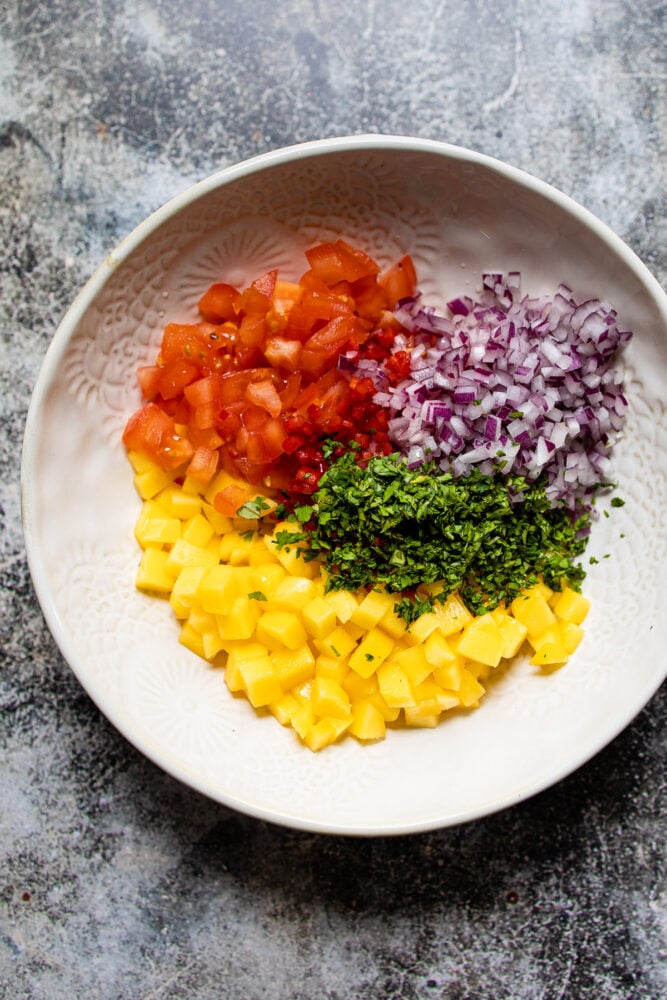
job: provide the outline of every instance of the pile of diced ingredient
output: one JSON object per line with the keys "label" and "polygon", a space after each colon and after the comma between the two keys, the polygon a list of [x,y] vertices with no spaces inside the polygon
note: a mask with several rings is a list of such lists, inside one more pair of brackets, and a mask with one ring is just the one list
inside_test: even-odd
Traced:
{"label": "pile of diced ingredient", "polygon": [[338,239],[307,251],[308,268],[298,283],[285,282],[272,270],[241,291],[224,282],[212,285],[199,300],[200,323],[166,325],[158,358],[138,372],[145,403],[128,421],[123,437],[144,503],[135,531],[143,553],[136,586],[148,594],[167,596],[181,625],[181,643],[223,669],[228,688],[292,728],[309,748],[316,751],[349,733],[364,742],[384,738],[387,724],[432,727],[448,712],[477,707],[489,680],[528,643],[532,663],[547,670],[561,666],[580,643],[589,602],[580,592],[582,564],[597,492],[610,485],[610,453],[627,408],[617,357],[631,334],[619,330],[611,306],[593,299],[578,304],[563,285],[552,298],[519,297],[519,275],[486,275],[478,300],[454,299],[443,314],[421,304],[413,262],[406,256],[384,272],[365,252]]}

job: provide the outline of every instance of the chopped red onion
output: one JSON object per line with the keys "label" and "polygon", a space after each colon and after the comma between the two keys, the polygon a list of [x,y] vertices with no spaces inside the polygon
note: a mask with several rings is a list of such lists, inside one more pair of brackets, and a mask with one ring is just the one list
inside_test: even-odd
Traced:
{"label": "chopped red onion", "polygon": [[619,353],[633,333],[619,330],[616,313],[608,303],[592,298],[577,303],[570,288],[561,283],[552,297],[521,297],[519,272],[484,274],[478,301],[462,295],[447,303],[450,315],[439,314],[432,306],[422,307],[419,296],[401,302],[394,315],[408,333],[396,338],[394,350],[411,350],[411,375],[396,386],[390,386],[379,365],[371,375],[378,389],[374,401],[390,410],[389,431],[391,440],[413,466],[427,457],[459,476],[476,467],[483,472],[512,471],[533,480],[546,473],[547,495],[555,506],[565,504],[574,512],[589,506],[595,489],[609,477],[611,446],[621,430],[628,405],[618,364]]}

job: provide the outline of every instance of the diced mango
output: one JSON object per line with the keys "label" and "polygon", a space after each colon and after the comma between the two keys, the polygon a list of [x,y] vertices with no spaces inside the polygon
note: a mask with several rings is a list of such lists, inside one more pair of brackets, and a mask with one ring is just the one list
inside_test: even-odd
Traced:
{"label": "diced mango", "polygon": [[240,595],[233,599],[227,613],[216,615],[217,627],[222,640],[250,640],[255,633],[258,618],[260,613],[257,608],[257,603],[246,596]]}
{"label": "diced mango", "polygon": [[282,698],[283,691],[279,681],[274,672],[270,657],[266,656],[262,659],[249,660],[240,663],[238,668],[244,684],[244,688],[251,703],[256,708],[263,707]]}
{"label": "diced mango", "polygon": [[334,630],[337,623],[336,613],[332,604],[323,597],[317,596],[302,607],[301,611],[303,623],[309,635],[316,639],[322,638]]}
{"label": "diced mango", "polygon": [[486,614],[474,619],[464,628],[462,635],[456,646],[456,652],[460,655],[486,665],[493,667],[497,666],[501,659],[503,646],[503,636],[491,614]]}
{"label": "diced mango", "polygon": [[393,640],[378,628],[372,628],[361,641],[349,658],[349,667],[363,677],[369,677],[384,662],[391,653],[395,645]]}
{"label": "diced mango", "polygon": [[352,705],[352,721],[349,728],[350,733],[362,741],[374,741],[384,739],[386,734],[386,722],[378,708],[369,701],[361,700]]}
{"label": "diced mango", "polygon": [[424,642],[435,630],[439,628],[439,617],[433,612],[428,612],[423,614],[415,621],[408,628],[406,637],[407,641],[415,644]]}
{"label": "diced mango", "polygon": [[461,682],[457,693],[462,706],[467,708],[476,707],[485,693],[485,689],[468,669],[462,667],[461,672]]}
{"label": "diced mango", "polygon": [[381,620],[393,607],[397,598],[383,591],[372,589],[361,601],[351,616],[350,621],[364,629],[370,629],[376,626]]}
{"label": "diced mango", "polygon": [[291,612],[278,610],[265,612],[258,621],[256,632],[258,640],[265,643],[269,649],[278,649],[285,647],[294,650],[304,645],[307,640],[307,634],[298,616]]}
{"label": "diced mango", "polygon": [[556,617],[543,594],[537,587],[533,587],[524,594],[512,600],[511,609],[512,613],[516,619],[526,626],[529,634],[535,636],[539,635],[548,629],[556,621]]}
{"label": "diced mango", "polygon": [[346,719],[350,714],[350,697],[340,684],[331,678],[316,677],[312,686],[311,700],[315,715],[321,718],[326,717],[340,719]]}
{"label": "diced mango", "polygon": [[183,524],[181,536],[185,541],[197,546],[206,547],[213,537],[214,533],[214,529],[210,522],[201,514],[197,513]]}
{"label": "diced mango", "polygon": [[146,500],[154,497],[169,484],[172,482],[172,474],[155,466],[142,472],[135,474],[133,481],[138,494],[142,499]]}
{"label": "diced mango", "polygon": [[350,673],[347,658],[338,658],[330,657],[324,654],[320,654],[315,661],[315,672],[316,676],[329,678],[343,684],[349,673]]}
{"label": "diced mango", "polygon": [[590,601],[581,594],[566,586],[555,600],[552,606],[554,612],[557,617],[563,621],[569,622],[579,625],[583,622],[587,615],[590,608]]}
{"label": "diced mango", "polygon": [[171,590],[176,574],[169,565],[169,553],[161,549],[150,547],[144,551],[135,580],[136,587],[143,592],[167,595]]}
{"label": "diced mango", "polygon": [[357,607],[358,602],[356,597],[353,593],[343,590],[336,590],[324,594],[324,598],[334,609],[338,621],[342,624],[346,624],[350,619]]}
{"label": "diced mango", "polygon": [[312,751],[316,751],[320,750],[336,741],[345,731],[351,723],[351,715],[346,719],[322,718],[313,724],[308,730],[303,738],[305,743]]}
{"label": "diced mango", "polygon": [[167,566],[173,573],[174,579],[185,566],[201,566],[210,567],[218,564],[218,555],[209,549],[194,545],[179,537],[172,547],[168,555]]}
{"label": "diced mango", "polygon": [[333,658],[340,659],[349,657],[356,645],[355,641],[348,633],[343,626],[337,626],[335,629],[323,638],[314,640],[315,645],[320,652]]}
{"label": "diced mango", "polygon": [[473,617],[457,594],[450,594],[444,602],[436,600],[434,606],[434,613],[438,619],[438,628],[445,637],[453,635],[462,629],[473,620]]}
{"label": "diced mango", "polygon": [[308,644],[305,644],[295,649],[277,649],[272,654],[272,660],[275,672],[284,690],[289,690],[294,687],[313,677],[315,672],[315,658]]}
{"label": "diced mango", "polygon": [[377,672],[379,691],[387,705],[391,708],[401,708],[414,706],[415,702],[408,677],[396,660],[390,659],[380,666]]}
{"label": "diced mango", "polygon": [[206,569],[202,567],[194,567],[204,570],[196,589],[196,599],[206,611],[216,614],[224,615],[230,612],[232,602],[238,592],[238,582],[233,568],[227,565],[217,564]]}
{"label": "diced mango", "polygon": [[428,661],[423,645],[409,647],[406,649],[397,651],[392,658],[400,665],[412,686],[419,685],[431,674],[433,669],[432,664]]}
{"label": "diced mango", "polygon": [[307,577],[288,574],[277,584],[272,600],[276,605],[280,605],[290,610],[300,610],[317,596],[317,591],[313,580]]}
{"label": "diced mango", "polygon": [[451,648],[447,639],[438,629],[429,635],[424,644],[424,650],[425,658],[432,667],[440,667],[456,662],[456,655]]}

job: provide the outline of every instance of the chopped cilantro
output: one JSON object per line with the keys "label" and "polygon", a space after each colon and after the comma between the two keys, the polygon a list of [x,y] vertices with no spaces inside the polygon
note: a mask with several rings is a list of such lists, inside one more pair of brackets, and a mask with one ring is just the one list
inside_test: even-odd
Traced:
{"label": "chopped cilantro", "polygon": [[245,541],[252,541],[255,533],[252,529],[241,533],[240,537]]}
{"label": "chopped cilantro", "polygon": [[408,622],[433,607],[433,598],[424,598],[414,593],[418,585],[442,582],[443,591],[434,598],[443,600],[456,590],[470,609],[477,615],[493,609],[502,601],[509,602],[541,576],[546,584],[560,591],[563,581],[577,589],[586,573],[574,560],[586,549],[589,515],[586,511],[574,519],[568,510],[551,507],[542,483],[528,483],[522,476],[486,476],[475,470],[460,479],[428,462],[412,470],[399,455],[374,456],[362,467],[351,450],[330,465],[320,479],[314,499],[314,528],[301,536],[288,535],[289,541],[307,540],[308,556],[322,560],[328,573],[327,590],[353,589],[381,584],[391,593],[409,592],[396,603],[396,612]]}
{"label": "chopped cilantro", "polygon": [[249,592],[247,596],[251,599],[259,601],[266,601],[268,600],[265,594],[260,591]]}
{"label": "chopped cilantro", "polygon": [[366,653],[365,654],[365,659],[370,662],[374,660],[375,658],[374,654]]}
{"label": "chopped cilantro", "polygon": [[246,519],[255,519],[260,517],[263,512],[269,510],[270,506],[263,497],[257,496],[252,500],[248,501],[239,508],[236,512],[236,516]]}
{"label": "chopped cilantro", "polygon": [[611,499],[611,506],[615,508],[619,508],[625,505],[625,500],[619,497],[615,497]]}

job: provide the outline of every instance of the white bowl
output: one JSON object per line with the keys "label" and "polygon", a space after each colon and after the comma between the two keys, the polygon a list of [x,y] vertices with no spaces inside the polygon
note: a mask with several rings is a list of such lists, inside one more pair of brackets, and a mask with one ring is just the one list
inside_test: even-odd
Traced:
{"label": "white bowl", "polygon": [[[25,540],[34,584],[50,629],[80,682],[111,722],[145,755],[169,773],[220,802],[269,821],[311,830],[360,835],[405,833],[446,826],[488,814],[544,789],[588,760],[632,720],[665,678],[667,563],[667,418],[662,400],[667,369],[667,297],[641,262],[605,225],[554,188],[494,159],[442,143],[378,135],[325,140],[272,152],[220,172],[185,191],[147,219],[106,258],[76,299],[53,338],[36,385],[26,425],[22,474]],[[444,722],[435,730],[392,731],[384,742],[364,748],[351,739],[313,755],[291,733],[228,693],[221,674],[178,644],[178,628],[167,603],[140,595],[133,586],[139,553],[132,531],[140,505],[120,437],[125,420],[141,404],[134,371],[154,356],[166,320],[194,320],[197,297],[214,279],[242,283],[277,265],[292,280],[305,270],[303,250],[318,240],[339,234],[364,247],[385,265],[410,252],[427,300],[437,303],[477,288],[482,270],[521,270],[524,290],[550,293],[563,280],[580,296],[608,298],[635,336],[627,353],[630,410],[625,437],[615,451],[616,478],[626,505],[595,524],[589,552],[601,559],[590,571],[584,590],[593,601],[584,642],[565,669],[546,677],[521,660],[490,691],[479,710]]]}

